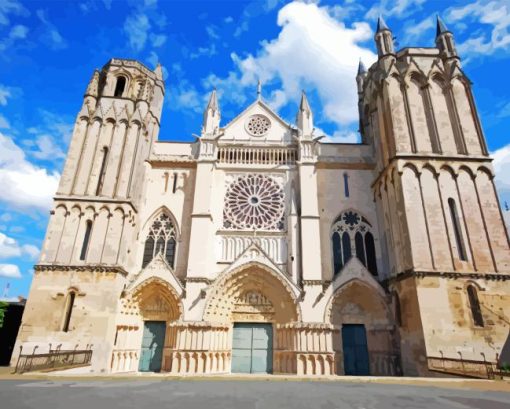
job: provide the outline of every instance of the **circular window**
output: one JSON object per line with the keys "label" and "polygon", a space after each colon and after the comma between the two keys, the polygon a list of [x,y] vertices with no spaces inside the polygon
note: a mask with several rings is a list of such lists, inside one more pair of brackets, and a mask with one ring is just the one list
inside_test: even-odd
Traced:
{"label": "circular window", "polygon": [[269,177],[261,175],[247,175],[239,178],[230,184],[225,197],[224,218],[224,227],[238,229],[250,229],[283,230],[284,201],[284,196],[282,188],[276,181]]}
{"label": "circular window", "polygon": [[249,133],[255,136],[261,136],[265,134],[270,130],[271,124],[270,120],[266,117],[262,115],[255,115],[250,117],[246,125],[246,127]]}

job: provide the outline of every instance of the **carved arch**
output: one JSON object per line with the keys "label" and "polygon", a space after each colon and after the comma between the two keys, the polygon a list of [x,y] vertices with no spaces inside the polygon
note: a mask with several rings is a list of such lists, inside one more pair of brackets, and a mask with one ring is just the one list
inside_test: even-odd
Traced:
{"label": "carved arch", "polygon": [[265,265],[257,262],[249,262],[233,270],[222,273],[207,290],[203,319],[207,321],[220,322],[231,322],[236,299],[249,290],[255,290],[268,299],[274,307],[274,322],[283,323],[302,321],[302,315],[298,297],[279,273]]}

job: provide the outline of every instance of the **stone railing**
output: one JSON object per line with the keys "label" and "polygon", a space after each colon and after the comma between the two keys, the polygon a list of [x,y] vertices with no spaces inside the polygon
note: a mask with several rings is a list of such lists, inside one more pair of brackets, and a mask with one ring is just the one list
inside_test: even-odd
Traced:
{"label": "stone railing", "polygon": [[231,351],[231,336],[230,325],[216,324],[205,322],[174,322],[168,325],[165,346],[163,354],[163,370],[175,374],[190,374],[223,373],[230,371]]}
{"label": "stone railing", "polygon": [[220,164],[236,164],[267,165],[294,165],[297,158],[297,150],[293,148],[285,148],[277,147],[273,148],[263,147],[221,147],[218,149],[217,158]]}
{"label": "stone railing", "polygon": [[115,373],[120,372],[136,372],[138,369],[139,356],[140,350],[138,349],[116,349],[112,351],[112,356],[111,360],[110,367],[111,372]]}
{"label": "stone railing", "polygon": [[274,371],[281,373],[295,373],[299,375],[332,375],[336,373],[335,356],[335,352],[333,348],[333,334],[339,330],[330,324],[318,324],[292,323],[290,324],[277,324],[276,329],[276,348],[274,356]]}

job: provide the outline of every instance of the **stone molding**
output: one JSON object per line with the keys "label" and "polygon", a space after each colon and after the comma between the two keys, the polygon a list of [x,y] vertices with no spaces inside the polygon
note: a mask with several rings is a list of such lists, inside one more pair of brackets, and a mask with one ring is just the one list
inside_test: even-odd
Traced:
{"label": "stone molding", "polygon": [[124,276],[124,277],[128,275],[128,272],[121,267],[117,266],[108,266],[96,264],[72,265],[45,264],[44,264],[38,264],[33,267],[36,272],[59,271],[57,270],[64,271],[89,272],[110,273],[118,273]]}

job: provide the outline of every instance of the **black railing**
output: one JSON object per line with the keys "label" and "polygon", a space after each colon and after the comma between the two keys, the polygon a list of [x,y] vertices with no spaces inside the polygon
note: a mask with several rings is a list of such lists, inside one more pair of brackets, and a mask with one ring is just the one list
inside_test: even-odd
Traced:
{"label": "black railing", "polygon": [[15,372],[19,374],[32,371],[49,371],[61,369],[65,369],[90,365],[92,356],[92,350],[50,350],[50,353],[35,354],[35,348],[33,354],[27,355],[20,354],[16,365]]}

